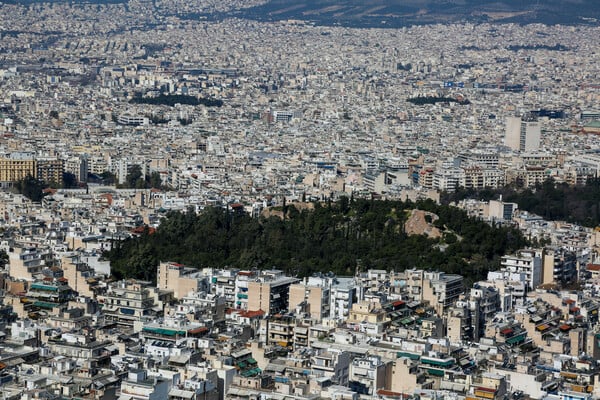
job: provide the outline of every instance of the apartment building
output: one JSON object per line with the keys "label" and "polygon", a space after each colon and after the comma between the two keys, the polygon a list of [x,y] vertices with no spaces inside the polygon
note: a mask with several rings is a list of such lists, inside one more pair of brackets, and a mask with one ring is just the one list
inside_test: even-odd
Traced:
{"label": "apartment building", "polygon": [[16,182],[23,179],[28,176],[37,178],[37,163],[33,154],[24,152],[21,153],[15,152],[4,157],[0,157],[0,185],[3,187],[9,187]]}
{"label": "apartment building", "polygon": [[285,276],[281,270],[264,270],[261,274],[255,281],[248,282],[248,310],[254,311],[259,310],[263,310],[269,315],[276,314],[289,309],[289,289],[291,285],[299,282],[299,279]]}
{"label": "apartment building", "polygon": [[196,268],[186,267],[182,264],[171,262],[160,262],[157,273],[157,286],[159,289],[173,291],[173,295],[175,299],[180,299],[194,292],[201,291],[207,292],[209,288],[209,278]]}
{"label": "apartment building", "polygon": [[530,290],[536,288],[542,281],[542,255],[541,250],[531,249],[523,249],[516,252],[515,254],[502,256],[501,261],[501,269],[511,274],[520,274]]}

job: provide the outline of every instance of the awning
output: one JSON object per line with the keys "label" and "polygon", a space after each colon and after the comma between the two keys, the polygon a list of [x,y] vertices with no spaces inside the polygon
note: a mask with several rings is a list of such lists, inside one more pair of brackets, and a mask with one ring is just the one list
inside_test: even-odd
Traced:
{"label": "awning", "polygon": [[513,333],[513,329],[509,328],[505,328],[500,331],[501,334],[505,336]]}
{"label": "awning", "polygon": [[519,343],[525,340],[526,334],[524,331],[523,333],[516,335],[510,338],[506,339],[506,343],[511,345],[514,344]]}

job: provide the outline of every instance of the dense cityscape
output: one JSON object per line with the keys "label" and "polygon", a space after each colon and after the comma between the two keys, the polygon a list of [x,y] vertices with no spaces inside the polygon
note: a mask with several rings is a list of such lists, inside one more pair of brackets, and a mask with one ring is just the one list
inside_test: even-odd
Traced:
{"label": "dense cityscape", "polygon": [[[0,265],[0,396],[5,399],[350,399],[513,399],[584,400],[600,398],[600,329],[598,322],[600,279],[600,200],[596,194],[577,202],[600,183],[600,72],[598,40],[600,28],[593,17],[571,25],[493,23],[502,13],[477,14],[477,20],[384,28],[316,24],[303,4],[302,18],[277,19],[295,9],[273,9],[265,19],[244,18],[244,10],[269,6],[265,1],[127,1],[95,2],[0,2]],[[556,204],[536,207],[501,195],[509,193],[550,194]],[[295,255],[277,265],[270,264],[280,244]],[[368,21],[379,18],[378,7],[365,11]]]}

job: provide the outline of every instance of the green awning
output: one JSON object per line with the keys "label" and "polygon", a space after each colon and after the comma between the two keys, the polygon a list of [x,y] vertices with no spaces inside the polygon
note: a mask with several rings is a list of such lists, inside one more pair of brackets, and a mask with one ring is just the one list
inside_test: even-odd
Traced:
{"label": "green awning", "polygon": [[397,358],[406,357],[412,360],[418,360],[420,359],[420,355],[414,353],[404,352],[397,352]]}
{"label": "green awning", "polygon": [[144,332],[157,334],[167,336],[174,336],[178,335],[182,336],[186,334],[186,332],[185,331],[169,329],[161,328],[148,327],[144,327],[143,330]]}
{"label": "green awning", "polygon": [[248,363],[249,364],[257,364],[257,362],[254,358],[250,358],[246,360]]}
{"label": "green awning", "polygon": [[525,340],[526,334],[526,332],[523,332],[523,333],[516,335],[510,338],[506,339],[506,343],[511,345],[514,344],[519,343]]}
{"label": "green awning", "polygon": [[428,374],[435,376],[444,376],[444,372],[443,370],[435,369],[427,369]]}
{"label": "green awning", "polygon": [[58,291],[58,287],[51,285],[47,285],[39,283],[33,283],[30,288],[32,289],[39,290],[50,291],[54,292]]}
{"label": "green awning", "polygon": [[55,308],[56,307],[60,305],[58,304],[49,302],[39,301],[35,301],[33,304],[34,306],[42,308],[51,309]]}
{"label": "green awning", "polygon": [[251,369],[242,373],[241,375],[245,377],[249,377],[259,375],[261,372],[262,371],[258,368],[253,368],[255,369]]}

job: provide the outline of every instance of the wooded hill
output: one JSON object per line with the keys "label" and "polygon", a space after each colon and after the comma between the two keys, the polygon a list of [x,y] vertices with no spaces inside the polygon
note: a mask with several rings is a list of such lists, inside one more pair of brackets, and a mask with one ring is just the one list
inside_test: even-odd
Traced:
{"label": "wooded hill", "polygon": [[[326,272],[331,271],[339,275],[354,275],[358,264],[362,270],[373,268],[392,270],[403,270],[407,268],[418,268],[462,274],[471,281],[485,278],[487,271],[498,266],[500,256],[524,246],[528,243],[518,230],[505,227],[494,227],[469,217],[461,210],[447,206],[440,206],[431,201],[414,203],[397,201],[351,200],[343,198],[338,203],[314,203],[314,210],[300,210],[290,205],[283,207],[279,216],[255,218],[222,208],[209,208],[198,214],[192,211],[168,213],[156,231],[150,235],[149,229],[139,237],[115,243],[112,250],[105,255],[111,262],[113,274],[118,278],[129,277],[151,280],[156,280],[156,267],[160,261],[173,261],[196,267],[279,268],[294,276],[306,276],[318,271]],[[428,220],[442,231],[441,237],[433,239],[423,235],[406,235],[404,228],[407,217],[415,207],[436,214],[440,218]]]}
{"label": "wooded hill", "polygon": [[587,179],[586,185],[569,185],[565,183],[555,183],[551,178],[533,188],[522,188],[511,186],[498,189],[484,189],[480,190],[468,189],[460,189],[453,193],[444,193],[441,200],[445,205],[468,198],[472,199],[485,200],[498,199],[501,195],[504,201],[517,203],[520,209],[542,216],[545,220],[556,220],[572,222],[589,227],[595,227],[600,226],[600,178]]}

